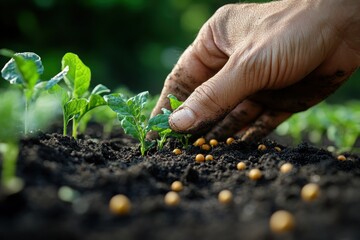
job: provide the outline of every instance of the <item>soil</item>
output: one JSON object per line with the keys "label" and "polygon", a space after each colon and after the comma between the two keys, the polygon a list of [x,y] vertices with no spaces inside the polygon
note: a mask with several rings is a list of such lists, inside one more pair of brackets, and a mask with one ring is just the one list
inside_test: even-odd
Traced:
{"label": "soil", "polygon": [[[86,135],[80,135],[77,140],[57,133],[48,134],[42,133],[35,137],[23,139],[16,174],[24,180],[26,186],[19,193],[8,195],[0,190],[0,239],[168,239],[172,240],[203,239],[360,239],[360,156],[346,153],[347,161],[338,161],[334,153],[303,143],[295,147],[284,146],[268,139],[261,142],[268,147],[263,151],[258,150],[258,143],[245,143],[237,140],[230,145],[222,143],[207,152],[191,145],[179,155],[173,155],[172,150],[176,147],[182,147],[175,141],[169,141],[161,151],[150,150],[145,157],[140,156],[137,141],[120,134],[107,139],[101,137],[101,133],[96,129]],[[292,231],[280,234],[271,232],[269,225],[271,214],[278,210],[286,210],[293,214],[295,221],[295,227]],[[132,210],[127,216],[116,216],[109,211],[109,201],[115,194],[125,194],[131,200]],[[180,193],[181,201],[179,205],[171,207],[164,204],[164,196],[170,189],[170,184],[176,180],[182,181],[185,187]],[[306,202],[301,199],[300,192],[302,187],[309,182],[317,183],[321,190],[320,196],[312,202]],[[226,205],[219,203],[217,196],[222,189],[229,189],[234,195],[233,201]],[[215,160],[197,164],[194,160],[195,155],[200,152],[213,155]],[[249,179],[247,174],[251,168],[259,168],[264,176],[258,181]],[[73,194],[70,199],[61,199],[58,193],[65,185]],[[279,168],[285,162],[291,162],[295,168],[289,173],[280,173]],[[247,166],[246,170],[240,171],[235,168],[238,161],[244,161]],[[275,146],[281,147],[281,152],[276,151]]]}

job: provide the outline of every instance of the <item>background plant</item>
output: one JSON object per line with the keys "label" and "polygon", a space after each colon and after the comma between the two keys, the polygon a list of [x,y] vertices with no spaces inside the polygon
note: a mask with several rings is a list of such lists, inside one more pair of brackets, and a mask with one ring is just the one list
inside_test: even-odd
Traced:
{"label": "background plant", "polygon": [[11,84],[18,86],[23,90],[25,103],[24,106],[24,133],[27,134],[29,129],[28,127],[29,123],[29,109],[36,101],[43,92],[51,88],[63,79],[69,68],[65,68],[59,73],[48,81],[41,81],[40,76],[44,70],[41,59],[37,54],[30,52],[19,53],[15,53],[9,50],[1,49],[0,54],[11,58],[5,65],[1,71],[2,77],[6,80]]}
{"label": "background plant", "polygon": [[[76,54],[68,53],[64,55],[62,62],[62,69],[68,69],[68,71],[64,78],[66,86],[56,85],[50,90],[57,95],[60,99],[63,112],[63,135],[67,135],[67,127],[70,121],[72,121],[72,135],[75,139],[78,133],[77,131],[80,123],[85,114],[86,114],[93,109],[107,104],[101,94],[111,91],[108,88],[101,84],[96,85],[93,90],[89,92],[91,77],[91,71],[81,60]],[[86,128],[86,120],[83,126],[83,128]]]}
{"label": "background plant", "polygon": [[287,135],[291,136],[295,144],[297,144],[304,140],[310,140],[311,142],[320,146],[326,139],[332,142],[339,151],[343,151],[352,149],[360,135],[360,123],[358,120],[360,117],[360,101],[350,101],[343,104],[329,104],[324,102],[304,112],[293,115],[291,118],[279,126],[275,131],[280,135]]}

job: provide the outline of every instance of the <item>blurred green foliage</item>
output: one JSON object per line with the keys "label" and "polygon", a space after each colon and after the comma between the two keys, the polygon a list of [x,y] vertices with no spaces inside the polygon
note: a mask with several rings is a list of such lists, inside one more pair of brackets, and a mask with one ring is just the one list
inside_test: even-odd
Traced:
{"label": "blurred green foliage", "polygon": [[[151,94],[159,94],[164,80],[183,51],[194,39],[201,26],[220,6],[234,2],[223,0],[169,0],[165,1],[127,0],[0,0],[0,26],[2,30],[0,41],[0,48],[8,48],[18,52],[30,51],[38,53],[42,58],[46,71],[43,78],[48,78],[60,68],[58,60],[67,52],[75,52],[87,62],[92,71],[94,85],[101,83],[112,89],[121,85],[126,86],[134,92],[149,90]],[[352,81],[337,94],[338,98],[343,99],[357,95],[360,89],[360,81]],[[5,59],[0,58],[0,66],[4,65]],[[251,2],[265,2],[252,0]]]}

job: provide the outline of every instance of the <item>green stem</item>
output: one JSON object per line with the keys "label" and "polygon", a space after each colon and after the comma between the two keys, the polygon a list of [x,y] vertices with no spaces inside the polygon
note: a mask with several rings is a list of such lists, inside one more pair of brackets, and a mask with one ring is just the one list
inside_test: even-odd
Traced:
{"label": "green stem", "polygon": [[29,100],[26,96],[25,99],[25,111],[24,115],[25,113],[24,118],[24,134],[27,135],[28,133],[28,110]]}
{"label": "green stem", "polygon": [[72,131],[72,135],[76,140],[77,136],[77,133],[78,123],[75,117],[72,121],[73,122]]}
{"label": "green stem", "polygon": [[3,162],[1,179],[2,183],[6,183],[5,184],[15,177],[16,169],[16,163],[19,151],[18,145],[15,143],[7,143],[1,145],[1,151],[3,154]]}
{"label": "green stem", "polygon": [[63,114],[63,136],[66,136],[67,134],[67,126],[68,124],[65,117],[65,114]]}

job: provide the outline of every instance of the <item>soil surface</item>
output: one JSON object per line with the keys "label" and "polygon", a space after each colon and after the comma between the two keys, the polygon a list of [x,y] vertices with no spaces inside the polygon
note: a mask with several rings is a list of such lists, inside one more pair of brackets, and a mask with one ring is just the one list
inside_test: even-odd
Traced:
{"label": "soil surface", "polygon": [[[359,155],[345,154],[347,161],[338,161],[334,154],[304,143],[294,147],[283,146],[271,140],[265,140],[260,143],[266,144],[267,150],[258,150],[259,143],[247,143],[236,141],[229,145],[221,143],[209,151],[202,150],[198,147],[191,146],[179,155],[172,154],[173,149],[181,146],[175,141],[168,142],[162,151],[150,150],[145,157],[140,156],[137,143],[133,139],[120,135],[107,139],[102,139],[100,134],[95,131],[87,135],[82,135],[76,140],[57,133],[45,134],[22,140],[17,170],[17,175],[25,181],[25,188],[17,194],[7,195],[0,190],[0,239],[158,239],[175,240],[198,239],[340,239],[351,240],[360,239],[360,159]],[[271,232],[269,225],[270,216],[277,210],[286,210],[293,214],[295,221],[295,228],[289,232],[280,234]],[[115,194],[125,194],[131,200],[132,208],[128,215],[118,216],[109,212],[109,201]],[[181,201],[179,205],[171,207],[164,204],[164,196],[170,189],[170,184],[176,180],[181,180],[185,187],[180,193]],[[312,202],[307,202],[301,199],[300,191],[304,185],[311,182],[319,184],[321,191],[320,196]],[[233,201],[226,205],[219,203],[217,198],[220,190],[229,189],[233,194]],[[196,164],[194,160],[197,153],[213,154],[214,160]],[[259,168],[264,175],[257,181],[249,179],[248,173],[251,168]],[[280,166],[286,162],[292,163],[294,167],[290,173],[280,173]],[[59,197],[59,192],[66,189],[72,193],[70,198]],[[235,167],[240,160],[246,162],[246,169],[241,171]],[[281,148],[280,152],[273,148],[277,146]]]}

